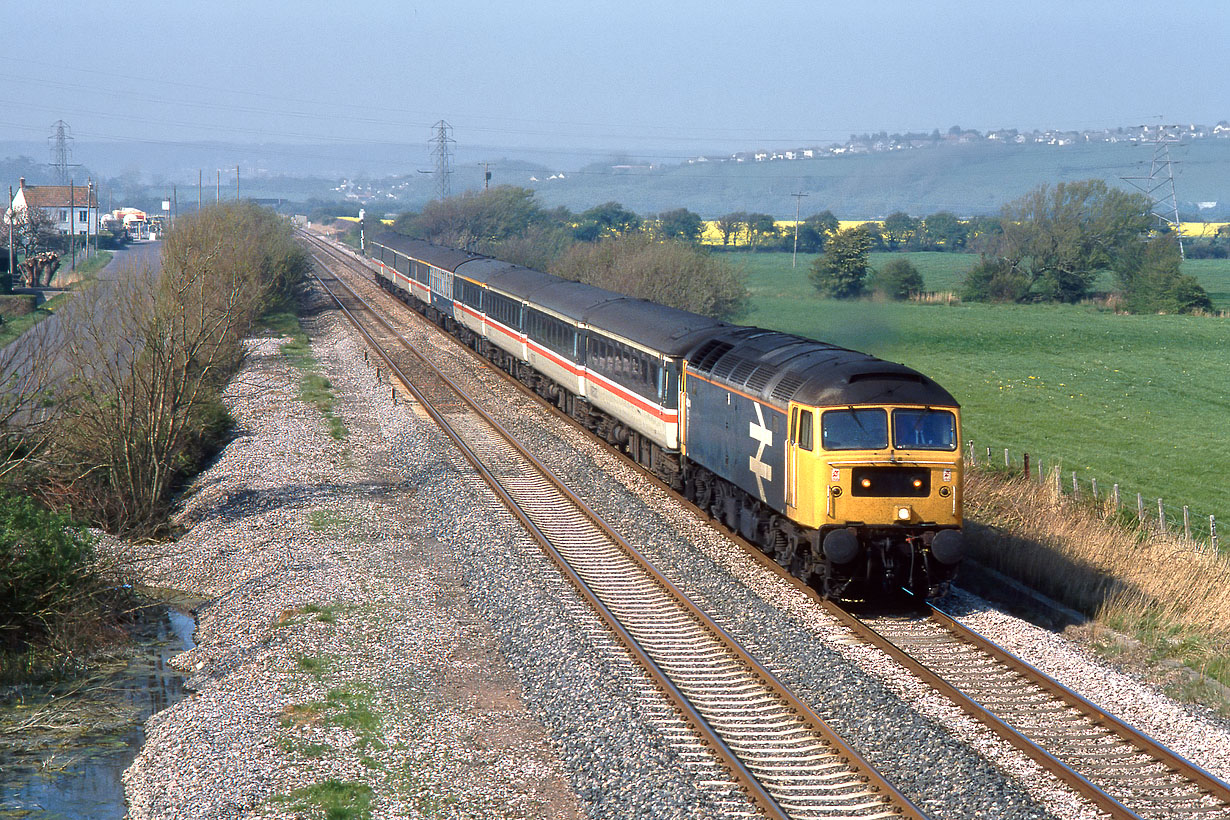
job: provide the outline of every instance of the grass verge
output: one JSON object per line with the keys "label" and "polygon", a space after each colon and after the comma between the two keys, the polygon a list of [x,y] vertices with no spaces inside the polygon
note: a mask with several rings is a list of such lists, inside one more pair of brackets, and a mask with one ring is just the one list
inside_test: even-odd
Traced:
{"label": "grass verge", "polygon": [[[1129,636],[1143,647],[1146,662],[1155,665],[1181,665],[1225,686],[1230,686],[1230,559],[1198,544],[1136,525],[1135,520],[1117,515],[1107,504],[1076,500],[1056,494],[1054,480],[1042,483],[977,468],[967,471],[965,508],[970,556]],[[1230,710],[1224,692],[1216,692],[1185,675],[1182,691],[1171,691],[1177,697],[1196,698],[1226,715]]]}
{"label": "grass verge", "polygon": [[329,779],[319,783],[297,789],[286,795],[275,796],[270,802],[311,818],[323,818],[327,820],[366,820],[372,816],[373,789],[368,785],[357,781],[344,781]]}
{"label": "grass verge", "polygon": [[309,339],[303,329],[296,314],[288,311],[280,311],[263,316],[261,322],[263,328],[276,335],[289,336],[292,340],[281,345],[280,351],[292,365],[302,371],[299,388],[299,399],[314,406],[323,414],[329,428],[329,433],[332,438],[339,441],[344,440],[349,432],[345,424],[334,412],[336,396],[328,379],[320,373],[319,362],[312,353]]}

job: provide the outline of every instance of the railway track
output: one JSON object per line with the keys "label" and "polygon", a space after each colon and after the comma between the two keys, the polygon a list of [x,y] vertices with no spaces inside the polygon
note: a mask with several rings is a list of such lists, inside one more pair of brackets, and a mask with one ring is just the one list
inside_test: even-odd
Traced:
{"label": "railway track", "polygon": [[[1230,787],[1002,649],[933,607],[927,617],[885,616],[861,619],[816,595],[749,544],[718,528],[768,567],[812,597],[863,642],[874,645],[929,686],[945,696],[1113,818],[1145,820],[1196,817],[1230,820]],[[647,475],[630,459],[627,464]],[[692,508],[698,516],[708,519],[701,510]]]}
{"label": "railway track", "polygon": [[[401,383],[439,425],[668,698],[698,737],[690,746],[715,756],[764,816],[776,818],[922,818],[926,816],[871,767],[821,719],[669,581],[445,375],[439,372],[367,302],[329,271],[321,255],[319,281],[381,357],[393,380]],[[318,254],[328,254],[334,262],[347,261],[326,246],[315,245]]]}
{"label": "railway track", "polygon": [[1117,820],[1178,820],[1185,817],[1230,820],[1230,786],[1112,715],[932,605],[923,616],[884,615],[859,618],[831,602],[821,603],[860,639],[878,647],[910,671]]}

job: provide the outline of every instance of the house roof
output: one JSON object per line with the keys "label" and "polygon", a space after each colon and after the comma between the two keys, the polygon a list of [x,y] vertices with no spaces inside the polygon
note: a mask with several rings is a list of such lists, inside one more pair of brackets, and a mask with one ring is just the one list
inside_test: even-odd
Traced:
{"label": "house roof", "polygon": [[97,198],[93,191],[86,186],[32,186],[27,184],[21,188],[26,206],[42,208],[58,208],[69,207],[71,198],[71,207],[97,207]]}

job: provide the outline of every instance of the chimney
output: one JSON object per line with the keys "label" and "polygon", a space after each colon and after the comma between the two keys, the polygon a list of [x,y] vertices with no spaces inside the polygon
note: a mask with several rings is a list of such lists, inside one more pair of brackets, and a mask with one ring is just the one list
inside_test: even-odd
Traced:
{"label": "chimney", "polygon": [[19,189],[25,190],[24,189],[25,180],[24,177],[20,177],[19,180]]}

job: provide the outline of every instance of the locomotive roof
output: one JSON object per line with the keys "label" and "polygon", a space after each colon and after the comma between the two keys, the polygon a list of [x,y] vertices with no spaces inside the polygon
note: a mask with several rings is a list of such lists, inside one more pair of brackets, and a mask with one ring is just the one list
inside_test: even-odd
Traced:
{"label": "locomotive roof", "polygon": [[465,251],[444,247],[389,231],[373,237],[372,241],[388,247],[409,257],[444,270],[453,271],[460,265],[468,261],[486,258]]}
{"label": "locomotive roof", "polygon": [[958,406],[951,394],[928,377],[908,367],[859,352],[789,334],[752,327],[733,327],[712,335],[688,353],[689,368],[782,408],[790,401],[819,406],[883,403]]}

